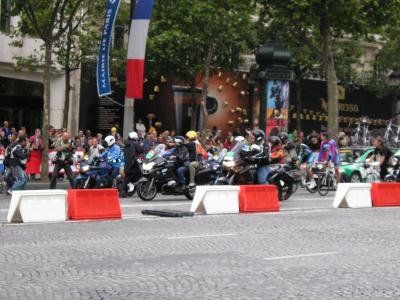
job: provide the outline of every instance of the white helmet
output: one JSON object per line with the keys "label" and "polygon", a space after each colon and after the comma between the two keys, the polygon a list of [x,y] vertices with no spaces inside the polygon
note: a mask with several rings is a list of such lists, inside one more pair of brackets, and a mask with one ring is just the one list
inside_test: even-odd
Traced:
{"label": "white helmet", "polygon": [[134,132],[130,132],[129,135],[128,133],[129,139],[135,140],[138,140],[138,134],[137,133],[133,131]]}
{"label": "white helmet", "polygon": [[110,135],[111,136],[107,136],[105,139],[106,144],[107,142],[108,147],[110,147],[115,144],[115,140],[114,136]]}
{"label": "white helmet", "polygon": [[237,136],[235,139],[236,144],[237,143],[246,141],[244,140],[246,139],[242,136]]}

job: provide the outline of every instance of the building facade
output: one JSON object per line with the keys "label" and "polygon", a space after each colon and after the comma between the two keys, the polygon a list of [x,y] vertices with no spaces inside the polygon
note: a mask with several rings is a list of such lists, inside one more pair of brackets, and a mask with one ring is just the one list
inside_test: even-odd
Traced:
{"label": "building facade", "polygon": [[[11,0],[0,0],[0,85],[0,120],[7,120],[15,127],[26,126],[30,133],[36,128],[41,128],[43,117],[43,70],[39,68],[35,70],[27,68],[16,68],[16,57],[28,57],[33,54],[41,52],[42,40],[28,37],[18,38],[18,48],[10,44],[17,40],[9,35],[13,27],[17,27],[19,18],[10,15],[10,4]],[[63,70],[58,64],[54,64],[51,69],[50,96],[50,124],[56,128],[61,128],[64,113],[65,77]],[[68,129],[72,132],[77,132],[79,123],[80,80],[80,71],[76,71],[72,75],[71,80],[70,107],[69,112]]]}

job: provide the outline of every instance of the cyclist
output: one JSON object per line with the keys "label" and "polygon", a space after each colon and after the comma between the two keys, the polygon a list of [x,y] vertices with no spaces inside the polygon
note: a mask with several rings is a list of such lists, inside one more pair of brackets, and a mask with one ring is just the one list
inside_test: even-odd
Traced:
{"label": "cyclist", "polygon": [[295,147],[297,155],[297,160],[299,164],[301,164],[306,163],[306,167],[307,177],[310,182],[314,181],[314,185],[315,184],[315,180],[313,181],[312,170],[313,165],[314,161],[314,154],[311,148],[310,147],[303,143],[302,144],[301,138],[297,137],[294,140]]}
{"label": "cyclist", "polygon": [[384,180],[385,176],[388,174],[388,170],[389,160],[393,153],[391,151],[385,144],[384,146],[383,140],[379,137],[378,137],[374,139],[373,143],[375,147],[375,149],[372,155],[369,159],[368,161],[371,162],[371,161],[375,161],[379,162],[381,180]]}
{"label": "cyclist", "polygon": [[320,151],[318,157],[318,162],[321,162],[326,164],[327,165],[334,166],[334,168],[336,175],[336,182],[339,182],[340,178],[339,179],[339,174],[337,166],[339,155],[337,149],[336,142],[332,139],[329,138],[329,134],[326,132],[322,132],[320,136],[321,138],[321,142]]}

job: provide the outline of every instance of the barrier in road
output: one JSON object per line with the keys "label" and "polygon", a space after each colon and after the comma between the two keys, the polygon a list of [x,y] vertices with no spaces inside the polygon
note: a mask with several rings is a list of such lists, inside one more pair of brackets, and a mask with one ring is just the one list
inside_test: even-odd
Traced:
{"label": "barrier in road", "polygon": [[400,206],[400,183],[372,183],[371,193],[372,201],[373,206],[378,207],[396,206]]}
{"label": "barrier in road", "polygon": [[240,212],[275,212],[280,210],[277,187],[274,185],[240,185],[239,202]]}
{"label": "barrier in road", "polygon": [[240,190],[240,186],[197,186],[196,191],[191,207],[190,211],[195,213],[212,214],[232,214],[239,213],[239,204],[238,197]]}
{"label": "barrier in road", "polygon": [[119,219],[122,217],[118,193],[117,189],[86,189],[88,190],[79,189],[75,190],[71,189],[68,192],[68,215],[71,220],[83,220],[106,219]]}
{"label": "barrier in road", "polygon": [[371,194],[370,192],[371,188],[371,183],[339,183],[338,186],[333,204],[333,208],[368,208],[372,207]]}
{"label": "barrier in road", "polygon": [[27,190],[23,191],[13,191],[8,213],[7,220],[9,223],[14,222],[57,222],[66,220],[66,209],[67,191],[63,190]]}

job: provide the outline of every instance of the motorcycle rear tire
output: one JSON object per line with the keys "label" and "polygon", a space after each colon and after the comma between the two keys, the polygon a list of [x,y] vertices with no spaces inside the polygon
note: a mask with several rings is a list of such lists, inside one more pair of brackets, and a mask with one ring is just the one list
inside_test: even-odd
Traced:
{"label": "motorcycle rear tire", "polygon": [[151,191],[146,191],[146,192],[142,189],[146,189],[147,190],[149,182],[141,182],[138,184],[137,191],[138,195],[141,200],[146,201],[151,201],[156,197],[157,193],[157,188],[155,184],[154,183]]}
{"label": "motorcycle rear tire", "polygon": [[189,200],[193,200],[194,196],[194,195],[195,194],[190,191],[186,191],[184,194],[187,199]]}
{"label": "motorcycle rear tire", "polygon": [[291,183],[287,183],[286,186],[287,187],[286,192],[283,192],[282,186],[278,185],[278,193],[279,201],[283,201],[287,200],[291,197],[294,192],[293,191],[293,184]]}
{"label": "motorcycle rear tire", "polygon": [[73,187],[71,188],[76,189],[84,189],[84,185],[85,187],[86,180],[77,180],[79,181],[74,180],[73,185]]}

